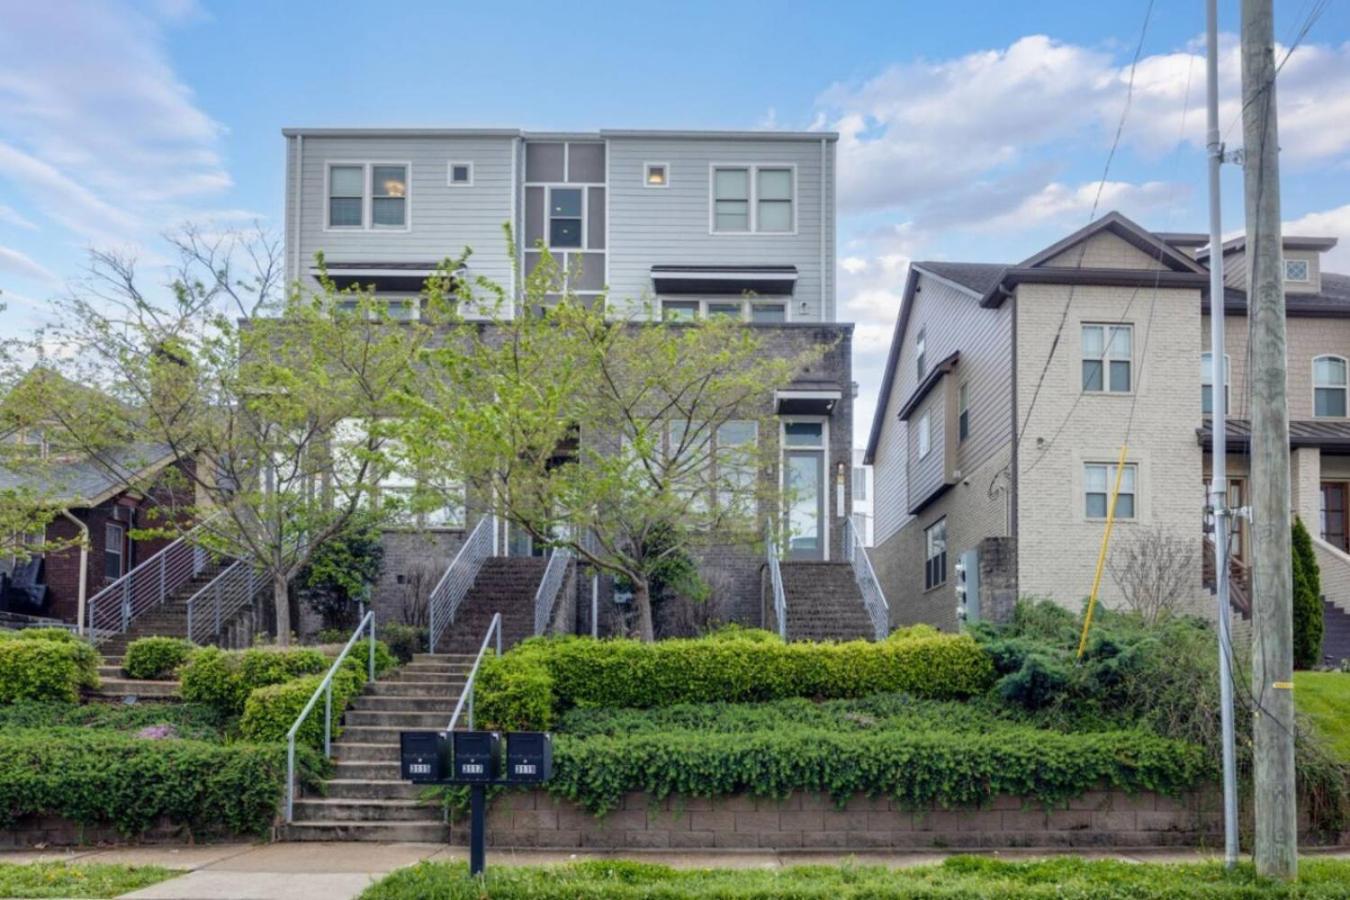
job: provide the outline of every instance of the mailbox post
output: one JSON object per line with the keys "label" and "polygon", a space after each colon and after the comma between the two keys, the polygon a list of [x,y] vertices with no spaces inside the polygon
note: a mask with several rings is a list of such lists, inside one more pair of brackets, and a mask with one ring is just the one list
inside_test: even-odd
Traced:
{"label": "mailbox post", "polygon": [[[551,734],[538,732],[516,732],[503,735],[496,732],[458,731],[452,733],[438,732],[401,732],[401,777],[414,783],[464,785],[470,788],[470,874],[479,876],[485,868],[486,820],[486,787],[490,785],[516,785],[542,783],[550,778],[552,769]],[[503,769],[503,743],[506,761]]]}

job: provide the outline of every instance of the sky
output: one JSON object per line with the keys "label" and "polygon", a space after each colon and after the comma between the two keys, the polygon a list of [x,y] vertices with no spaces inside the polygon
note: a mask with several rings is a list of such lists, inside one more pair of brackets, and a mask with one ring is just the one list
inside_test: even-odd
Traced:
{"label": "sky", "polygon": [[[839,319],[855,322],[856,435],[865,439],[908,264],[923,259],[1016,262],[1087,222],[1095,201],[1159,230],[1205,230],[1203,0],[1154,0],[1129,0],[786,2],[463,3],[441,0],[365,3],[307,0],[0,0],[0,304],[0,335],[20,335],[41,324],[53,299],[81,274],[91,247],[133,253],[150,281],[163,280],[169,253],[161,236],[188,221],[209,229],[282,224],[283,126],[496,126],[546,130],[669,128],[831,130],[839,133]],[[1339,236],[1327,268],[1350,273],[1350,1],[1330,0],[1281,70],[1278,92],[1285,232]],[[1230,146],[1241,145],[1237,0],[1221,0],[1221,127]],[[1282,57],[1321,0],[1275,0],[1277,54]],[[1241,171],[1224,171],[1224,232],[1242,230]],[[1118,151],[1105,166],[1125,109]]]}

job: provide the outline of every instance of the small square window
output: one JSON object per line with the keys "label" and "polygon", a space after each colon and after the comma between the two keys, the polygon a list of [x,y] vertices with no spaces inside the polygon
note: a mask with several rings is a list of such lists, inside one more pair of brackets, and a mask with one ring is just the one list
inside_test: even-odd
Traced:
{"label": "small square window", "polygon": [[473,181],[473,166],[471,162],[449,162],[448,167],[448,186],[471,186]]}
{"label": "small square window", "polygon": [[668,165],[664,163],[646,163],[644,169],[644,185],[648,187],[659,188],[667,187],[669,183],[669,172]]}
{"label": "small square window", "polygon": [[1284,262],[1285,280],[1290,282],[1305,283],[1310,282],[1310,266],[1308,260],[1286,259]]}

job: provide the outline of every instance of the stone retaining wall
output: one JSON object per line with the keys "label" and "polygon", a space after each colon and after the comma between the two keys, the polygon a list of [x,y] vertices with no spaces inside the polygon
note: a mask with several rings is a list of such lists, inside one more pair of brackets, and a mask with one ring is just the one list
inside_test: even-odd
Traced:
{"label": "stone retaining wall", "polygon": [[[490,847],[641,849],[783,849],[878,850],[1188,846],[1223,843],[1219,797],[1208,791],[1174,799],[1150,793],[1131,795],[1121,791],[1101,790],[1087,793],[1051,811],[1016,797],[996,797],[986,808],[906,810],[889,798],[855,798],[840,810],[827,794],[797,792],[782,801],[744,796],[713,799],[674,796],[658,802],[641,793],[628,794],[618,809],[599,819],[569,801],[557,799],[542,791],[506,793],[490,804],[488,822]],[[453,825],[451,843],[467,844],[467,821]]]}

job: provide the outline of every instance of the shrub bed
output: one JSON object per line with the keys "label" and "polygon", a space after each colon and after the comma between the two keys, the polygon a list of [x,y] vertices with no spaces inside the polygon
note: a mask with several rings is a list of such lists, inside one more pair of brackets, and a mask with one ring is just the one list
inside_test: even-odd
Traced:
{"label": "shrub bed", "polygon": [[68,632],[53,630],[42,632],[13,632],[0,639],[0,704],[25,700],[67,702],[77,702],[82,689],[98,688],[98,654],[89,644],[71,637]]}
{"label": "shrub bed", "polygon": [[127,647],[122,666],[123,672],[128,678],[153,680],[173,678],[177,669],[186,662],[190,654],[197,648],[187,639],[159,636],[152,636],[133,640]]}
{"label": "shrub bed", "polygon": [[[13,730],[0,734],[0,827],[12,827],[21,816],[52,814],[86,825],[111,824],[128,837],[141,833],[162,817],[187,826],[194,833],[263,834],[270,827],[283,794],[286,771],[285,747],[238,743],[223,745],[191,740],[149,740],[123,734],[76,729]],[[301,779],[312,784],[325,771],[322,758],[305,748],[296,759]]]}
{"label": "shrub bed", "polygon": [[477,708],[484,721],[503,728],[548,727],[556,714],[573,707],[655,707],[694,702],[773,700],[786,697],[845,698],[900,691],[927,699],[960,699],[983,693],[994,679],[989,657],[970,637],[917,632],[881,642],[791,643],[733,636],[642,643],[637,641],[564,638],[526,641],[502,657],[488,660],[480,676]]}
{"label": "shrub bed", "polygon": [[228,721],[216,708],[207,705],[190,703],[125,705],[100,703],[78,704],[27,701],[0,707],[0,733],[15,729],[30,729],[64,727],[135,733],[150,727],[168,725],[181,737],[212,741],[223,738]]}
{"label": "shrub bed", "polygon": [[[246,740],[258,742],[285,742],[287,733],[324,679],[320,673],[285,682],[254,689],[247,699],[239,725],[240,735]],[[366,659],[349,656],[333,678],[332,717],[334,739],[342,732],[338,722],[351,699],[360,693],[367,680],[368,667]],[[316,706],[297,733],[297,742],[319,749],[324,746],[324,713],[321,706]]]}
{"label": "shrub bed", "polygon": [[243,651],[224,651],[214,647],[206,647],[194,652],[181,672],[181,692],[185,701],[210,704],[229,716],[241,714],[249,694],[256,688],[277,684],[307,675],[325,671],[332,664],[321,651],[309,648],[254,648]]}

